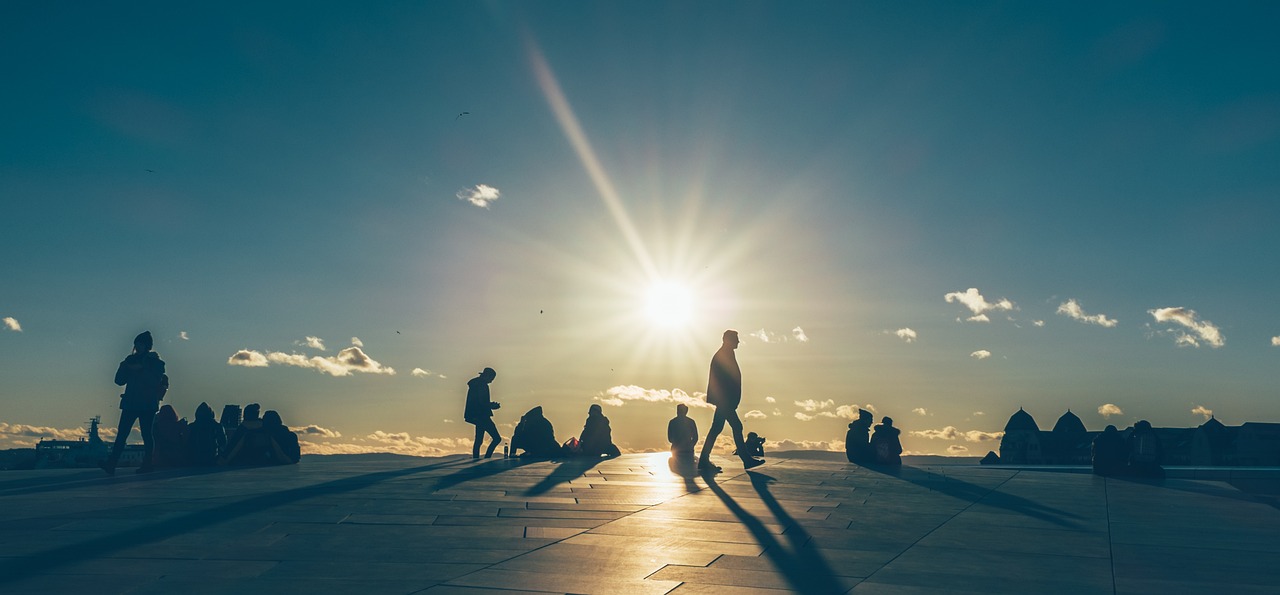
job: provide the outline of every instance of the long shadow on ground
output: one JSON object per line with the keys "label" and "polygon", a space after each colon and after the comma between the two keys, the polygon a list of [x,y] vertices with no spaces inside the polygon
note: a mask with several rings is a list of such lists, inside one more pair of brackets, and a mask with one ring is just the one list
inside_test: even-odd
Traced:
{"label": "long shadow on ground", "polygon": [[563,462],[544,478],[524,492],[523,496],[538,496],[546,493],[556,486],[581,476],[604,460],[600,458],[572,458]]}
{"label": "long shadow on ground", "polygon": [[388,480],[431,470],[456,466],[470,461],[446,461],[422,466],[371,473],[247,498],[174,518],[90,539],[82,542],[0,560],[0,585],[43,573],[60,566],[103,556],[118,550],[162,540],[246,515],[319,496],[339,494],[354,491]]}
{"label": "long shadow on ground", "polygon": [[[1005,509],[1067,528],[1081,530],[1085,528],[1072,519],[1081,519],[1078,515],[1014,495],[998,491],[1002,483],[990,488],[981,486],[956,478],[939,475],[911,467],[889,466],[863,466],[862,468],[933,490],[961,500]],[[1009,479],[1015,477],[1021,471],[1016,471]]]}
{"label": "long shadow on ground", "polygon": [[791,590],[798,593],[820,595],[845,592],[847,589],[836,576],[818,550],[804,547],[811,537],[785,510],[772,494],[768,486],[775,478],[751,470],[748,475],[754,488],[766,506],[785,528],[783,536],[789,542],[785,545],[758,519],[736,502],[715,480],[714,473],[702,475],[708,487],[742,523],[764,549],[763,553],[782,574]]}

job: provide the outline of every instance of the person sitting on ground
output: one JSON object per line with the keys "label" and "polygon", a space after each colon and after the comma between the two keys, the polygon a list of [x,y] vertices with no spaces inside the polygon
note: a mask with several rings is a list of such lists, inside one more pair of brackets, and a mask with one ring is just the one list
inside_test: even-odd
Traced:
{"label": "person sitting on ground", "polygon": [[270,449],[270,440],[263,428],[263,421],[259,418],[260,404],[247,404],[244,409],[244,419],[228,442],[228,448],[223,460],[223,464],[244,465],[260,465],[267,464],[268,460],[267,456]]}
{"label": "person sitting on ground", "polygon": [[514,431],[511,446],[513,456],[517,448],[524,451],[520,456],[530,458],[552,458],[558,456],[561,452],[561,447],[555,438],[552,424],[543,415],[543,411],[540,405],[530,410],[523,416]]}
{"label": "person sitting on ground", "polygon": [[236,404],[227,404],[223,408],[219,423],[223,427],[224,435],[228,437],[233,436],[236,430],[240,426],[242,411],[240,405]]}
{"label": "person sitting on ground", "polygon": [[849,429],[846,435],[846,455],[849,462],[861,465],[869,464],[874,462],[875,456],[869,443],[869,435],[874,422],[872,414],[863,408],[858,410],[859,418],[848,425]]}
{"label": "person sitting on ground", "polygon": [[887,416],[882,419],[882,423],[876,426],[869,444],[875,454],[876,463],[887,465],[902,465],[901,458],[902,448],[899,438],[900,430],[892,426],[893,420]]}
{"label": "person sitting on ground", "polygon": [[187,421],[179,418],[175,408],[169,404],[165,404],[159,410],[154,420],[152,430],[154,445],[152,456],[152,466],[158,468],[174,468],[184,466],[186,462],[185,457],[185,443],[187,431]]}
{"label": "person sitting on ground", "polygon": [[671,451],[674,456],[685,458],[693,457],[698,438],[698,429],[695,421],[688,416],[689,407],[682,403],[677,405],[677,415],[669,421],[667,434],[668,440],[671,445]]}
{"label": "person sitting on ground", "polygon": [[201,402],[195,413],[195,420],[187,427],[186,455],[188,464],[199,467],[205,467],[215,465],[218,458],[226,448],[226,436],[222,426],[214,418],[213,409],[205,402]]}
{"label": "person sitting on ground", "polygon": [[620,456],[620,451],[617,446],[612,443],[611,434],[611,429],[608,418],[603,415],[601,404],[592,404],[589,408],[589,412],[580,438],[579,455],[596,458],[601,456],[614,457]]}
{"label": "person sitting on ground", "polygon": [[270,448],[267,452],[267,463],[280,465],[287,464],[295,464],[299,462],[301,453],[297,435],[284,425],[278,412],[269,409],[262,415],[263,430],[269,440]]}
{"label": "person sitting on ground", "polygon": [[[743,451],[748,457],[752,457],[763,460],[764,454],[764,448],[765,438],[761,437],[756,432],[749,432],[744,442]],[[736,449],[733,454],[738,455],[738,451]]]}
{"label": "person sitting on ground", "polygon": [[1103,432],[1096,437],[1092,443],[1092,466],[1094,474],[1102,476],[1117,476],[1123,473],[1126,462],[1127,452],[1124,440],[1114,425],[1108,425]]}
{"label": "person sitting on ground", "polygon": [[1163,478],[1165,474],[1161,465],[1163,457],[1163,447],[1151,424],[1144,419],[1135,424],[1127,440],[1128,466],[1127,472],[1131,475],[1137,477]]}

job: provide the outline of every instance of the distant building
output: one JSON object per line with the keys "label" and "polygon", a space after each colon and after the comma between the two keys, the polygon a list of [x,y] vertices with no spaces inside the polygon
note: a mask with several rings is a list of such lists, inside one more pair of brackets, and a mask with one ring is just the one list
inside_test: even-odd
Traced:
{"label": "distant building", "polygon": [[[1280,423],[1247,422],[1239,426],[1227,426],[1212,417],[1201,426],[1189,428],[1154,428],[1164,450],[1164,464],[1178,466],[1280,466]],[[1101,431],[1088,431],[1078,416],[1068,410],[1057,421],[1052,430],[1041,430],[1030,414],[1021,408],[1007,421],[1001,441],[998,464],[1045,465],[1090,465],[1092,441]],[[1121,432],[1126,435],[1133,429],[1127,428]]]}

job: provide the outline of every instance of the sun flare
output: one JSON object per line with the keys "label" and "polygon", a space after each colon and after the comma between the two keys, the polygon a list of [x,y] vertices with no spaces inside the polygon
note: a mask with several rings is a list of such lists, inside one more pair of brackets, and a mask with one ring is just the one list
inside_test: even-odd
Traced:
{"label": "sun flare", "polygon": [[665,282],[651,286],[646,297],[646,312],[650,320],[660,326],[672,328],[684,326],[691,318],[692,304],[692,296],[687,288],[673,283]]}

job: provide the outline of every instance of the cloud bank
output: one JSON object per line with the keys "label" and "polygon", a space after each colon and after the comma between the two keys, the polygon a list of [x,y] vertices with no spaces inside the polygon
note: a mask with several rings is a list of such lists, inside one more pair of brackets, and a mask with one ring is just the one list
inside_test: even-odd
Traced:
{"label": "cloud bank", "polygon": [[696,392],[691,395],[680,389],[667,390],[663,389],[648,389],[633,385],[618,385],[610,388],[594,396],[593,399],[605,405],[616,406],[622,406],[629,401],[661,403],[685,404],[690,407],[713,408],[706,402],[704,393]]}
{"label": "cloud bank", "polygon": [[1213,348],[1219,348],[1225,345],[1225,338],[1218,327],[1206,320],[1200,320],[1196,312],[1190,309],[1181,307],[1167,307],[1148,310],[1157,323],[1171,323],[1179,325],[1188,329],[1190,333],[1179,330],[1170,331],[1177,345],[1182,346],[1200,347],[1202,342]]}
{"label": "cloud bank", "polygon": [[455,196],[459,199],[470,203],[478,207],[484,208],[488,208],[490,204],[499,199],[501,194],[497,188],[484,184],[479,184],[474,187],[459,190]]}
{"label": "cloud bank", "polygon": [[967,442],[982,442],[999,440],[1004,434],[1003,432],[987,432],[975,430],[961,432],[953,426],[945,426],[944,428],[937,430],[932,429],[908,432],[912,435],[929,439],[958,440],[963,440]]}
{"label": "cloud bank", "polygon": [[336,377],[348,376],[356,372],[370,374],[395,375],[395,370],[378,362],[367,355],[358,347],[353,346],[340,350],[337,355],[328,357],[312,356],[279,352],[268,352],[264,354],[255,350],[242,349],[230,356],[227,364],[248,367],[266,367],[275,364],[306,368],[312,369]]}
{"label": "cloud bank", "polygon": [[1103,314],[1087,315],[1078,302],[1074,299],[1069,299],[1058,307],[1056,313],[1067,316],[1082,323],[1098,325],[1107,328],[1112,328],[1119,324],[1117,320],[1109,318]]}
{"label": "cloud bank", "polygon": [[764,343],[785,343],[793,341],[797,342],[806,343],[811,340],[800,326],[796,326],[789,333],[780,333],[769,331],[763,328],[757,330],[746,334],[746,336],[756,339]]}
{"label": "cloud bank", "polygon": [[1016,309],[1016,305],[1005,297],[990,303],[981,294],[977,288],[970,288],[963,292],[953,292],[945,294],[944,298],[947,303],[960,303],[969,309],[973,315],[966,320],[973,322],[988,322],[989,320],[985,313],[993,311],[1011,311]]}

